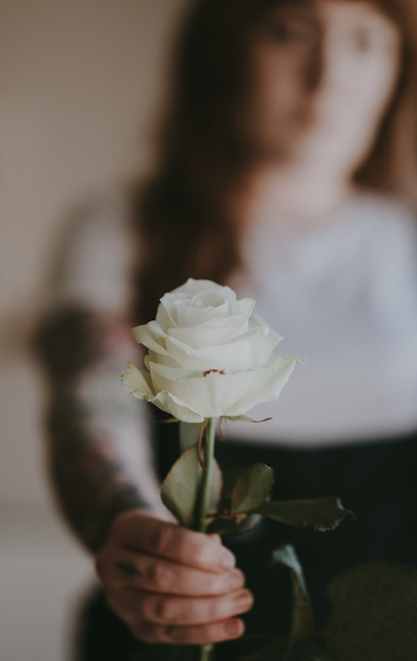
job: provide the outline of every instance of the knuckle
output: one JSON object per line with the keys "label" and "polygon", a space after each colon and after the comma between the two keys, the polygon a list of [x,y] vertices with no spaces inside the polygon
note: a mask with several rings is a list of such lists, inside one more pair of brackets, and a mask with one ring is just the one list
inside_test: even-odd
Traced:
{"label": "knuckle", "polygon": [[158,621],[166,622],[170,622],[174,619],[173,614],[173,610],[171,606],[171,600],[166,598],[165,596],[155,598],[154,607],[154,612],[155,616]]}
{"label": "knuckle", "polygon": [[207,620],[211,622],[219,618],[223,614],[224,608],[224,599],[220,598],[212,597],[205,601],[206,607],[206,614]]}
{"label": "knuckle", "polygon": [[171,625],[164,627],[164,638],[170,641],[177,642],[182,642],[186,643],[188,638],[186,628],[182,627]]}
{"label": "knuckle", "polygon": [[134,603],[132,609],[134,613],[135,621],[139,621],[143,620],[152,619],[150,616],[153,610],[153,598],[151,594],[146,592],[138,591],[135,595]]}
{"label": "knuckle", "polygon": [[214,565],[217,570],[217,561],[219,553],[219,545],[215,541],[204,536],[198,536],[194,541],[194,558],[198,564],[206,569],[212,568]]}
{"label": "knuckle", "polygon": [[163,563],[156,561],[150,564],[145,576],[146,580],[154,587],[163,592],[169,592],[170,587],[172,582],[171,577],[171,573],[168,567]]}
{"label": "knuckle", "polygon": [[213,635],[214,630],[212,625],[186,626],[181,626],[169,625],[164,627],[163,632],[164,637],[167,641],[175,643],[192,644],[202,644],[216,641],[221,639],[221,637]]}
{"label": "knuckle", "polygon": [[166,549],[172,545],[172,534],[173,528],[170,524],[166,524],[157,527],[153,533],[151,539],[151,544],[156,553],[160,555],[163,555]]}
{"label": "knuckle", "polygon": [[158,579],[158,561],[157,560],[150,562],[146,569],[144,575],[145,582],[152,587],[156,586]]}
{"label": "knuckle", "polygon": [[209,566],[211,563],[211,545],[206,544],[204,539],[195,539],[193,545],[189,548],[192,553],[193,560],[196,565],[203,567]]}

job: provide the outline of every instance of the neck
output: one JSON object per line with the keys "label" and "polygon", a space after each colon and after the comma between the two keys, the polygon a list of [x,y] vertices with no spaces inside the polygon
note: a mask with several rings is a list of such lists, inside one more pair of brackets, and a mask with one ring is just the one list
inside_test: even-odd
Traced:
{"label": "neck", "polygon": [[285,166],[268,165],[259,168],[250,175],[249,198],[245,214],[246,218],[269,218],[303,227],[318,225],[327,222],[336,211],[345,204],[353,189],[351,182],[337,173],[323,171],[318,168],[304,168],[293,166]]}

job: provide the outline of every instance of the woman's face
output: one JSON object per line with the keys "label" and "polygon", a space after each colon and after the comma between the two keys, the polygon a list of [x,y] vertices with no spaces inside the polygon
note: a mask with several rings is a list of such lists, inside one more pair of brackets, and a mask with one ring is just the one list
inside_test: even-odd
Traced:
{"label": "woman's face", "polygon": [[272,12],[254,36],[250,91],[251,97],[243,118],[250,143],[258,156],[273,160],[285,158],[317,167],[331,168],[344,176],[350,176],[370,151],[381,121],[388,107],[397,83],[401,62],[401,38],[398,27],[373,4],[356,0],[318,0],[313,3],[284,6]]}

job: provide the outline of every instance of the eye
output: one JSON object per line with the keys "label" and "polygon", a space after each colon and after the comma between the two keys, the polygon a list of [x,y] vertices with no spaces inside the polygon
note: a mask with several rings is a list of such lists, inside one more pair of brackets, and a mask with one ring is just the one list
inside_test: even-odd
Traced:
{"label": "eye", "polygon": [[372,35],[370,31],[364,28],[359,28],[353,32],[351,38],[354,46],[356,50],[363,53],[367,52],[371,50],[373,46],[373,39]]}
{"label": "eye", "polygon": [[262,31],[264,35],[269,41],[278,45],[286,46],[297,45],[295,46],[308,45],[317,37],[317,27],[308,16],[296,16],[272,16],[264,23]]}
{"label": "eye", "polygon": [[304,41],[308,36],[308,31],[303,24],[293,21],[287,21],[271,25],[268,31],[271,39],[272,40],[278,43],[284,44],[297,41]]}

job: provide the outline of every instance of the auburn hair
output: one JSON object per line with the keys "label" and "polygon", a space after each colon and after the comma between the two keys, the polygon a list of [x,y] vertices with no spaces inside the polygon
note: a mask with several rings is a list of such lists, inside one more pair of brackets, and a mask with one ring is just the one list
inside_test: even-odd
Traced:
{"label": "auburn hair", "polygon": [[[159,132],[157,166],[153,175],[135,189],[133,209],[135,225],[140,235],[141,257],[135,280],[138,295],[134,311],[134,323],[145,323],[154,317],[159,298],[166,292],[181,284],[189,277],[211,279],[224,285],[232,272],[240,266],[238,208],[232,198],[250,166],[235,120],[247,86],[250,35],[255,24],[274,8],[301,0],[193,0],[179,35],[172,71],[172,96]],[[413,0],[374,0],[374,4],[386,12],[399,27],[403,35],[403,64],[396,90],[371,153],[355,174],[355,180],[360,186],[416,196],[417,149],[416,128],[417,88],[417,3]]]}

